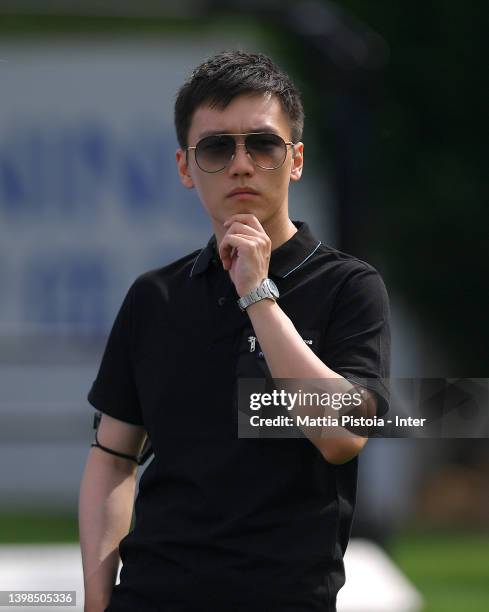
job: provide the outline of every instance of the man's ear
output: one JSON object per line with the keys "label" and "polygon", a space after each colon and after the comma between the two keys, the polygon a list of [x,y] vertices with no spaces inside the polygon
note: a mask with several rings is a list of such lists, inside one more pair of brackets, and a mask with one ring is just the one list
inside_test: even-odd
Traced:
{"label": "man's ear", "polygon": [[293,147],[292,152],[291,181],[296,181],[300,180],[302,173],[304,157],[304,144],[301,142],[297,142]]}
{"label": "man's ear", "polygon": [[187,157],[186,152],[179,148],[176,152],[176,159],[178,171],[181,182],[185,187],[189,189],[194,188],[194,184],[189,170],[189,166],[187,162]]}

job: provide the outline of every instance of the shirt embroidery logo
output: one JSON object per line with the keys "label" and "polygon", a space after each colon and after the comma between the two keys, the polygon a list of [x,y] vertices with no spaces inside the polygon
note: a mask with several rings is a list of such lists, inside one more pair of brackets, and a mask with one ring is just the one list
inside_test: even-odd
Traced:
{"label": "shirt embroidery logo", "polygon": [[[249,347],[249,352],[251,353],[255,352],[256,348],[256,337],[254,336],[248,336],[247,341],[248,339]],[[304,341],[307,345],[311,345],[313,344],[313,340],[311,339],[303,339]],[[259,350],[258,357],[263,358],[264,356],[263,352]]]}

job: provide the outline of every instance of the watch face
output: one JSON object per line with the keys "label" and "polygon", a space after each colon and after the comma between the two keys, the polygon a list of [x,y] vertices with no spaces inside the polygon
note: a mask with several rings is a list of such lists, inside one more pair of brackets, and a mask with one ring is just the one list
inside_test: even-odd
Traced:
{"label": "watch face", "polygon": [[275,283],[270,279],[268,279],[268,285],[271,292],[275,299],[277,299],[279,296],[279,292],[277,287]]}

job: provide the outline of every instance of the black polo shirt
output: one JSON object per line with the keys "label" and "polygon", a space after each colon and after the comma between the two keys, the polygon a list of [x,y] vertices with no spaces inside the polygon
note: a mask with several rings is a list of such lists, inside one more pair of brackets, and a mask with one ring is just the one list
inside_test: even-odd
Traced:
{"label": "black polo shirt", "polygon": [[[218,260],[213,236],[206,247],[159,269],[142,274],[129,289],[111,331],[99,372],[87,399],[100,411],[123,421],[145,426],[156,454],[142,476],[135,506],[135,529],[119,544],[123,565],[120,584],[114,588],[109,611],[130,610],[146,611],[263,610],[335,610],[336,593],[345,580],[342,558],[348,542],[354,508],[357,473],[357,458],[343,465],[330,465],[307,438],[269,439],[238,438],[235,400],[237,377],[260,377],[269,371],[259,348],[251,353],[248,337],[254,333],[248,315],[238,309],[236,288]],[[293,237],[272,252],[269,273],[280,291],[279,304],[312,349],[328,367],[346,378],[374,389],[379,398],[378,416],[388,409],[388,393],[380,380],[389,376],[389,307],[386,289],[377,271],[365,262],[319,242],[304,222],[294,222],[298,230]]]}

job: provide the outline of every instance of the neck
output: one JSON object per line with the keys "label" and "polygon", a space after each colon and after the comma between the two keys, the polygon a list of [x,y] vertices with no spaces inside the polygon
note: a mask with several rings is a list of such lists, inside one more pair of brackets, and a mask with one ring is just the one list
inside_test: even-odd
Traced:
{"label": "neck", "polygon": [[297,229],[288,216],[283,219],[277,220],[273,219],[267,224],[263,226],[265,231],[270,238],[272,243],[271,247],[273,251],[292,237],[297,231]]}

